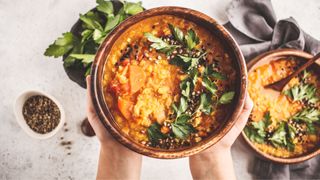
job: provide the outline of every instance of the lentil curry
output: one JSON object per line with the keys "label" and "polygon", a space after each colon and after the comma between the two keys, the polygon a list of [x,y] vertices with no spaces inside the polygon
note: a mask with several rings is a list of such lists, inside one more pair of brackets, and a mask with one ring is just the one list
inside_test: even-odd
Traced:
{"label": "lentil curry", "polygon": [[249,87],[248,89],[250,96],[254,102],[254,107],[249,120],[245,129],[245,133],[258,149],[268,154],[278,157],[286,158],[291,157],[295,157],[311,151],[319,146],[320,128],[320,103],[319,98],[320,90],[320,81],[319,72],[310,69],[302,73],[297,77],[293,78],[286,86],[278,98],[273,97],[263,92],[265,86],[280,80],[294,72],[300,66],[299,61],[292,59],[280,59],[271,62],[270,64],[263,65],[253,70],[249,75]]}
{"label": "lentil curry", "polygon": [[104,90],[104,97],[113,116],[122,132],[143,145],[166,149],[174,149],[192,145],[199,142],[209,136],[222,124],[229,113],[235,93],[234,93],[236,72],[231,59],[223,47],[222,43],[207,30],[189,21],[170,15],[160,15],[143,20],[129,28],[120,36],[112,47],[111,52],[107,58],[107,62],[104,68],[103,86]]}

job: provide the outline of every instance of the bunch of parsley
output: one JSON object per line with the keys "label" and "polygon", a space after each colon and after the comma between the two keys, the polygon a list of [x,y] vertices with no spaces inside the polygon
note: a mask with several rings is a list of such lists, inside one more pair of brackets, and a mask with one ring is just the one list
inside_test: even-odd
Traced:
{"label": "bunch of parsley", "polygon": [[71,32],[62,33],[62,37],[57,38],[45,51],[44,55],[47,56],[56,58],[64,56],[64,66],[67,68],[72,66],[81,65],[80,67],[85,68],[85,76],[90,74],[91,69],[91,65],[95,56],[95,54],[98,48],[103,41],[114,28],[128,17],[136,14],[143,11],[143,7],[141,6],[141,2],[135,3],[131,2],[121,1],[123,7],[118,11],[116,12],[112,1],[101,0],[97,0],[97,5],[95,9],[90,11],[85,14],[80,14],[80,19],[82,28],[79,36]]}

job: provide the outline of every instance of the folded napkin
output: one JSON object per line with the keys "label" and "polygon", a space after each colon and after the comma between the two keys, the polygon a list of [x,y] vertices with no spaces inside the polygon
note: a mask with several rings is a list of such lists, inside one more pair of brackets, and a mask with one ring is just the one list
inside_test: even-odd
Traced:
{"label": "folded napkin", "polygon": [[320,51],[320,42],[309,35],[302,30],[294,18],[288,18],[277,22],[275,14],[270,0],[233,0],[227,9],[227,15],[229,22],[224,25],[235,38],[239,45],[247,61],[264,52],[269,50],[281,48],[291,48],[300,49],[310,53],[315,54]]}
{"label": "folded napkin", "polygon": [[[241,49],[247,62],[256,56],[267,51],[280,48],[291,48],[300,49],[313,54],[320,52],[320,42],[309,35],[302,30],[294,18],[289,18],[277,21],[272,5],[270,0],[233,0],[227,9],[227,15],[229,22],[224,25],[233,36],[240,46]],[[254,162],[253,168],[248,170],[258,179],[320,179],[320,155],[306,162],[292,165],[285,165],[274,163],[260,159],[257,157]]]}

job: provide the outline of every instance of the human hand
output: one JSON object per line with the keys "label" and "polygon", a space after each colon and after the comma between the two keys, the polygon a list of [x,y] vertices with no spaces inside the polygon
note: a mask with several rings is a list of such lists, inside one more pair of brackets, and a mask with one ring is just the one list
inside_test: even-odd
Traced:
{"label": "human hand", "polygon": [[245,103],[243,109],[235,123],[235,124],[232,128],[221,140],[211,147],[203,152],[201,153],[217,153],[225,151],[230,151],[231,147],[241,132],[244,128],[247,122],[253,107],[253,103],[251,99],[247,93],[246,96]]}
{"label": "human hand", "polygon": [[87,87],[87,114],[88,120],[100,142],[101,147],[100,150],[99,164],[98,167],[97,179],[140,179],[141,166],[142,162],[142,156],[130,150],[123,146],[113,139],[113,137],[109,134],[104,126],[99,119],[99,118],[94,109],[90,92],[90,76],[86,77]]}
{"label": "human hand", "polygon": [[236,121],[234,127],[217,143],[208,149],[200,153],[190,157],[189,162],[191,173],[194,179],[224,179],[229,180],[236,179],[233,168],[233,164],[231,154],[231,147],[245,126],[250,114],[253,107],[253,103],[248,94],[247,94],[243,110]]}
{"label": "human hand", "polygon": [[92,99],[90,91],[91,87],[90,80],[90,76],[87,76],[86,80],[87,86],[87,102],[86,111],[88,119],[88,120],[94,131],[97,137],[102,145],[105,144],[109,143],[114,140],[107,131],[106,129],[99,119],[98,115],[97,115],[92,102]]}
{"label": "human hand", "polygon": [[87,76],[86,80],[87,86],[87,114],[88,120],[94,131],[96,135],[99,140],[102,147],[107,146],[112,147],[112,149],[116,149],[117,151],[131,153],[138,155],[120,144],[116,141],[114,139],[107,131],[106,129],[100,120],[94,108],[90,91],[91,86],[90,81],[90,76]]}

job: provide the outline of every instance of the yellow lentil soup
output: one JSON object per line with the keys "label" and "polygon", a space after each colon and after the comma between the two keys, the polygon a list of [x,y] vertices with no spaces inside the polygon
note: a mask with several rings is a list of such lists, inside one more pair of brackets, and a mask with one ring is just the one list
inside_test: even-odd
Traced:
{"label": "yellow lentil soup", "polygon": [[285,158],[295,157],[310,152],[319,146],[320,138],[320,103],[319,98],[320,90],[320,79],[319,74],[312,69],[307,70],[291,80],[277,98],[265,92],[264,86],[280,80],[293,73],[296,68],[300,66],[301,61],[293,59],[280,59],[275,60],[268,64],[263,65],[256,68],[249,73],[249,87],[248,89],[250,96],[254,102],[254,107],[249,120],[245,129],[245,133],[259,150],[273,156]]}
{"label": "yellow lentil soup", "polygon": [[159,15],[141,21],[127,29],[117,40],[112,47],[111,52],[108,56],[104,71],[103,83],[105,100],[113,116],[122,132],[143,145],[166,149],[175,149],[196,144],[212,134],[224,121],[230,113],[234,96],[236,72],[231,59],[220,41],[205,29],[196,25],[192,22],[170,15]]}

